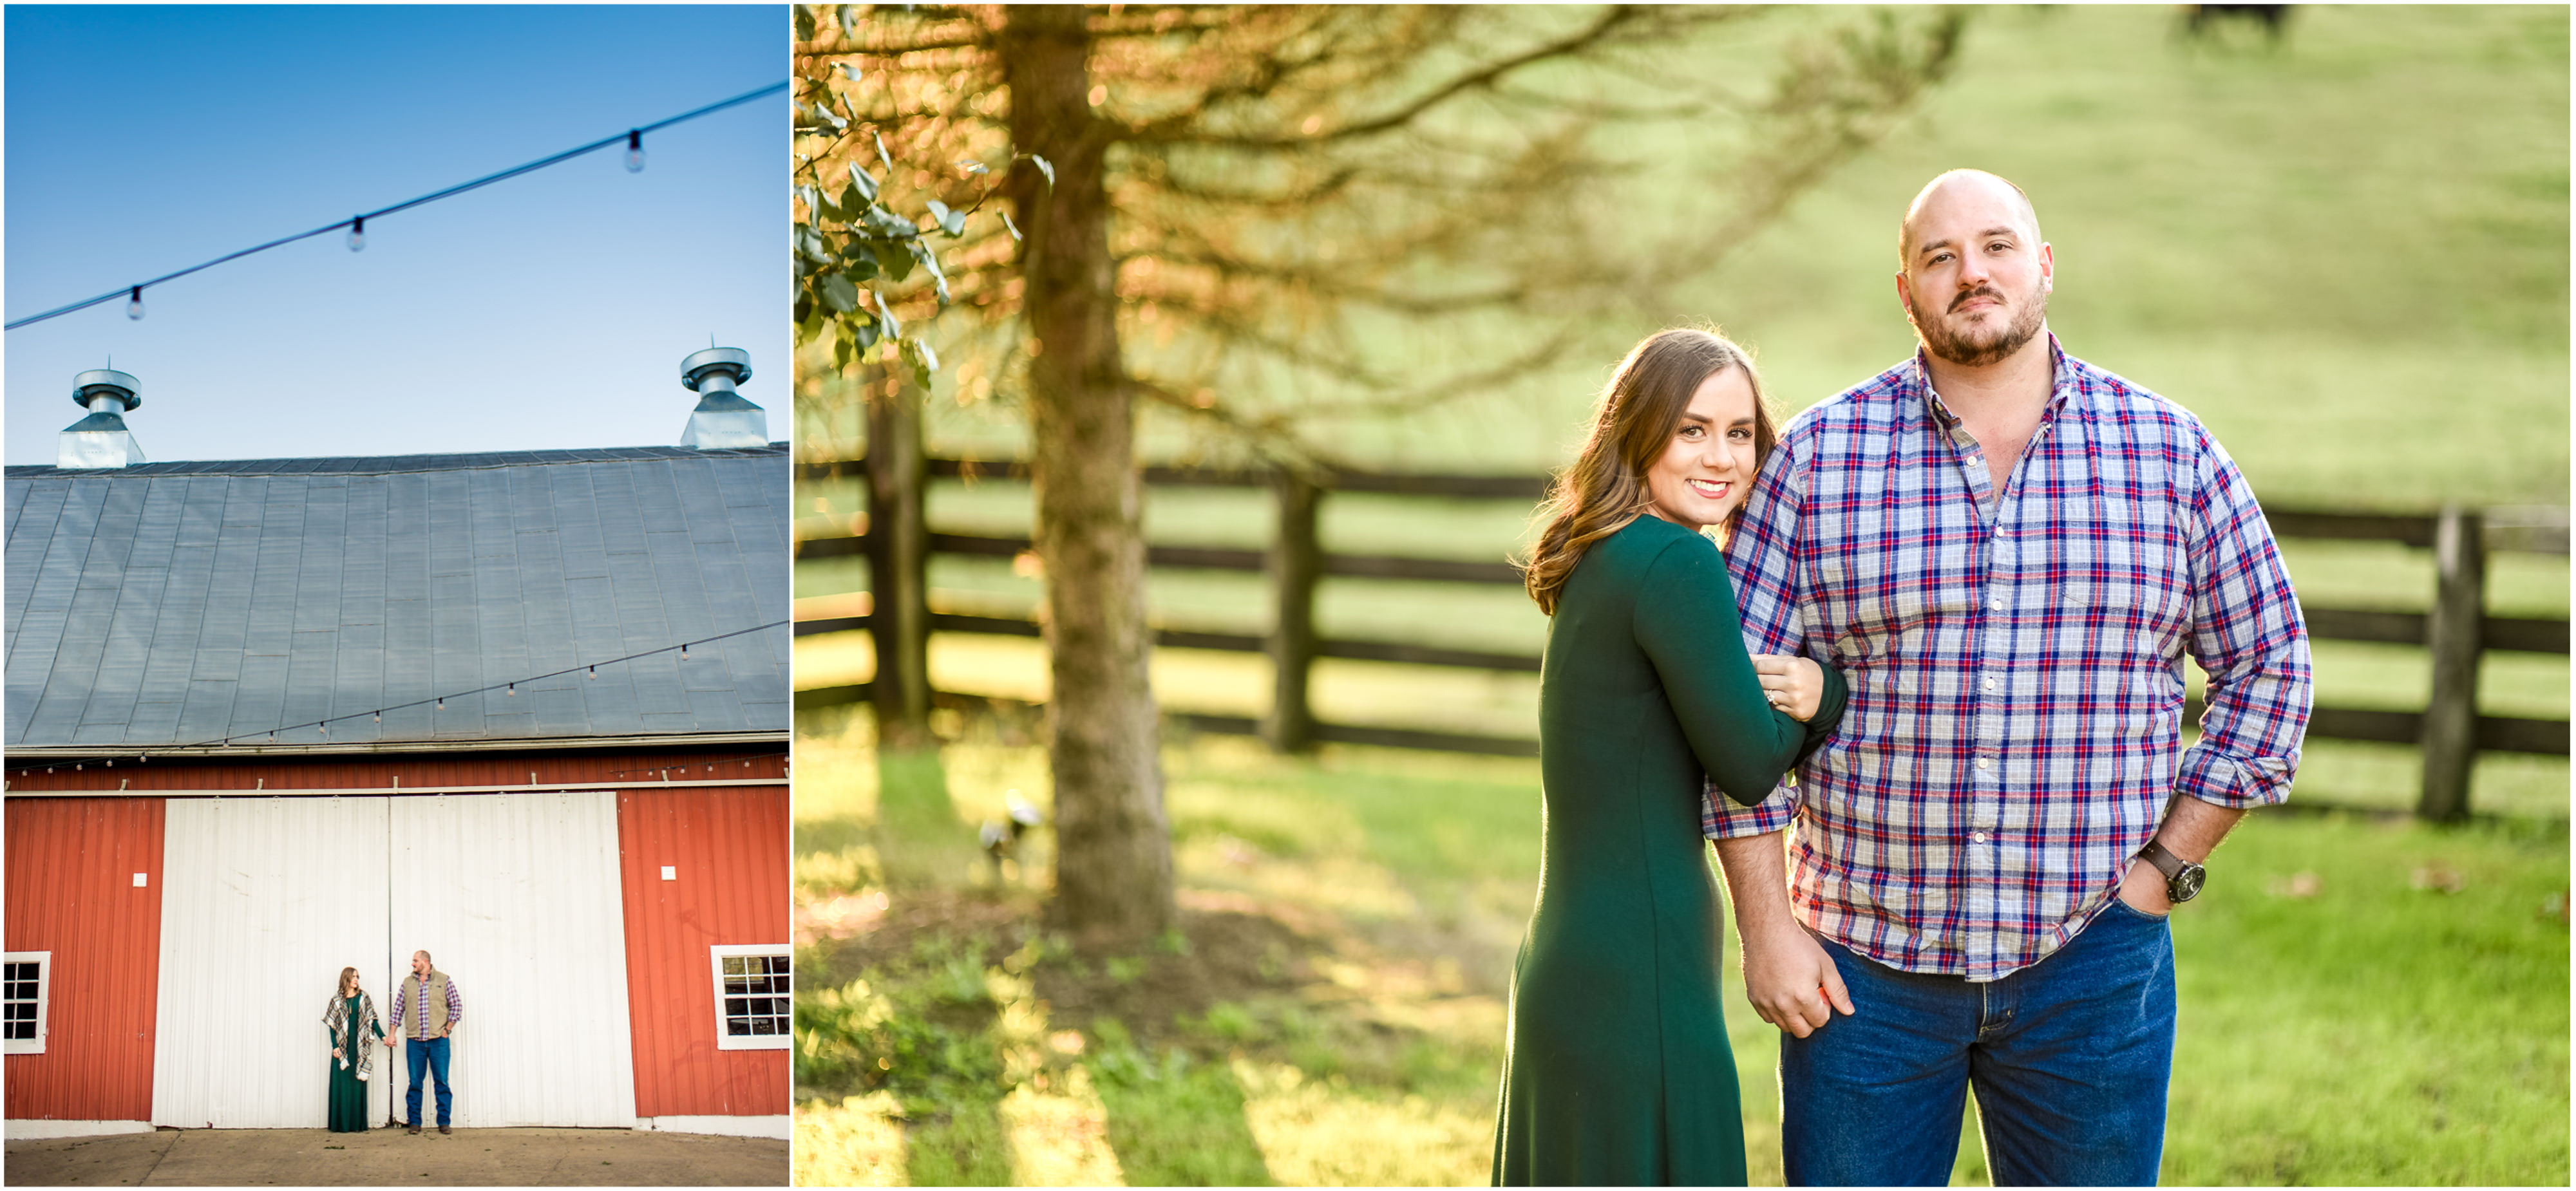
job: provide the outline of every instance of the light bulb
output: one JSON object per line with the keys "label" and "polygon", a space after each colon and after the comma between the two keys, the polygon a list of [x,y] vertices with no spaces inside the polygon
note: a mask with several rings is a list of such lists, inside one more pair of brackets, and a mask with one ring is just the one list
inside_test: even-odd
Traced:
{"label": "light bulb", "polygon": [[355,252],[363,251],[365,245],[363,216],[353,217],[352,225],[347,237],[347,245],[350,251]]}
{"label": "light bulb", "polygon": [[138,285],[131,288],[129,304],[125,310],[130,320],[140,320],[144,317],[145,311],[140,294],[141,287]]}
{"label": "light bulb", "polygon": [[641,144],[640,130],[630,130],[624,168],[631,173],[640,173],[645,167],[645,153]]}
{"label": "light bulb", "polygon": [[596,664],[589,666],[588,673],[588,679],[595,681],[597,676],[596,671]]}
{"label": "light bulb", "polygon": [[506,694],[510,697],[515,697],[515,682],[508,684]]}

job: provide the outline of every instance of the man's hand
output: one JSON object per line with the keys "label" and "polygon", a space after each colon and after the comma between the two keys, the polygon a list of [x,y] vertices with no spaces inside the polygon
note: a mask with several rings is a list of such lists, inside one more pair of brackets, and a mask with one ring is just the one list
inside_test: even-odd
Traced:
{"label": "man's hand", "polygon": [[1748,999],[1764,1021],[1802,1039],[1828,1023],[1835,1010],[1847,1016],[1856,1012],[1833,960],[1815,939],[1792,921],[1787,928],[1766,930],[1758,937],[1747,933],[1743,941],[1743,971]]}
{"label": "man's hand", "polygon": [[2169,897],[2166,878],[2154,865],[2142,859],[2133,858],[2125,874],[2117,896],[2131,908],[2153,916],[2162,917],[2169,915],[2174,907]]}
{"label": "man's hand", "polygon": [[345,1058],[342,1048],[335,1047],[332,1052],[335,1059],[340,1059]]}
{"label": "man's hand", "polygon": [[1785,883],[1784,834],[1775,832],[1756,836],[1721,839],[1714,841],[1736,915],[1748,1000],[1765,1021],[1802,1039],[1829,1022],[1835,1010],[1849,1016],[1856,1011],[1832,958],[1791,914]]}
{"label": "man's hand", "polygon": [[1773,707],[1784,711],[1801,722],[1809,721],[1819,708],[1823,688],[1821,667],[1816,661],[1799,656],[1761,654],[1752,656],[1753,665],[1766,697]]}

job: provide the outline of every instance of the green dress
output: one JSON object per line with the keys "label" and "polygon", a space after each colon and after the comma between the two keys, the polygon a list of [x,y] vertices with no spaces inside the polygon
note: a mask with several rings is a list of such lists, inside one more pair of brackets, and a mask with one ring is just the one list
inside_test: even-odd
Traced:
{"label": "green dress", "polygon": [[[335,1132],[364,1132],[370,1127],[367,1099],[368,1082],[355,1078],[361,1023],[360,995],[353,995],[345,999],[346,1021],[345,1037],[332,1041],[349,1056],[350,1066],[343,1070],[338,1059],[325,1055],[330,1067],[328,1129]],[[377,1039],[384,1037],[380,1026],[375,1031]]]}
{"label": "green dress", "polygon": [[1760,801],[1804,751],[1832,734],[1847,693],[1840,673],[1826,668],[1823,702],[1809,725],[1769,707],[1743,647],[1738,613],[1722,556],[1707,537],[1645,515],[1590,548],[1560,592],[1545,651],[1540,695],[1544,838],[1539,897],[1516,964],[1492,1172],[1496,1185],[1742,1185],[1747,1180],[1736,1075],[1720,1000],[1721,912],[1699,819],[1704,773],[1739,802]]}

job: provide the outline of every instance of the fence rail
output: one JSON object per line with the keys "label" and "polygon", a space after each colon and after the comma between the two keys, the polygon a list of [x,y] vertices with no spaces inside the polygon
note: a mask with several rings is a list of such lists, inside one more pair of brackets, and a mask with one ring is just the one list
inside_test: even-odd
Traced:
{"label": "fence rail", "polygon": [[[1174,716],[1195,730],[1260,735],[1285,752],[1333,742],[1525,756],[1537,754],[1536,740],[1316,721],[1306,698],[1309,670],[1319,657],[1535,674],[1540,657],[1387,641],[1321,638],[1313,632],[1314,587],[1325,576],[1519,586],[1520,573],[1505,562],[1325,553],[1318,538],[1319,507],[1330,493],[1359,492],[1475,499],[1539,499],[1547,481],[1531,476],[1443,476],[1341,471],[1318,478],[1266,471],[1148,467],[1141,476],[1147,485],[1268,488],[1276,495],[1277,523],[1269,549],[1148,545],[1146,562],[1154,567],[1259,572],[1270,576],[1274,631],[1264,635],[1158,628],[1156,646],[1269,654],[1277,682],[1271,715],[1262,719],[1190,714]],[[2470,769],[2477,751],[2569,755],[2569,721],[2474,714],[2476,673],[2484,652],[2570,653],[2567,619],[2494,616],[2483,611],[2486,556],[2495,550],[2568,554],[2568,509],[2545,507],[2405,514],[2267,508],[2267,520],[2281,538],[2386,541],[2435,552],[2437,579],[2433,608],[2423,612],[2304,606],[2311,638],[2423,646],[2432,653],[2433,691],[2425,709],[2408,711],[2326,706],[2313,709],[2309,737],[2418,745],[2424,752],[2419,815],[2447,821],[2468,814]],[[1033,547],[1025,536],[930,533],[921,521],[921,484],[931,477],[1027,479],[1025,464],[924,458],[916,451],[907,477],[886,476],[859,460],[806,464],[799,473],[808,480],[864,479],[872,496],[868,532],[799,540],[798,561],[866,555],[881,586],[910,588],[875,601],[870,614],[801,620],[797,635],[867,630],[877,639],[878,682],[799,692],[800,704],[872,700],[883,714],[918,717],[936,697],[926,683],[927,637],[935,631],[1038,637],[1036,620],[930,611],[925,603],[927,554],[1014,558]],[[907,540],[917,545],[900,561],[894,546]],[[2193,699],[2185,716],[2196,722],[2203,708]]]}

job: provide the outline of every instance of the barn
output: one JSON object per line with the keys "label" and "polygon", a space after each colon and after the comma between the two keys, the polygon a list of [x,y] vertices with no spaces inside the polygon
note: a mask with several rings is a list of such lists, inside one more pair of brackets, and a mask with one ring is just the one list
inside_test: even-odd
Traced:
{"label": "barn", "polygon": [[[140,404],[140,383],[122,372],[81,373],[57,465],[6,468],[5,621],[5,1129],[10,1138],[181,1128],[322,1128],[330,1052],[320,1020],[341,968],[354,965],[386,1014],[413,950],[428,950],[465,999],[450,1061],[458,1128],[544,1125],[787,1136],[789,1105],[789,454],[734,386],[750,374],[746,354],[721,347],[687,357],[682,376],[700,400],[677,447],[145,463],[123,418]],[[399,1048],[384,1053],[370,1092],[374,1120],[398,1116],[406,1076]]]}

